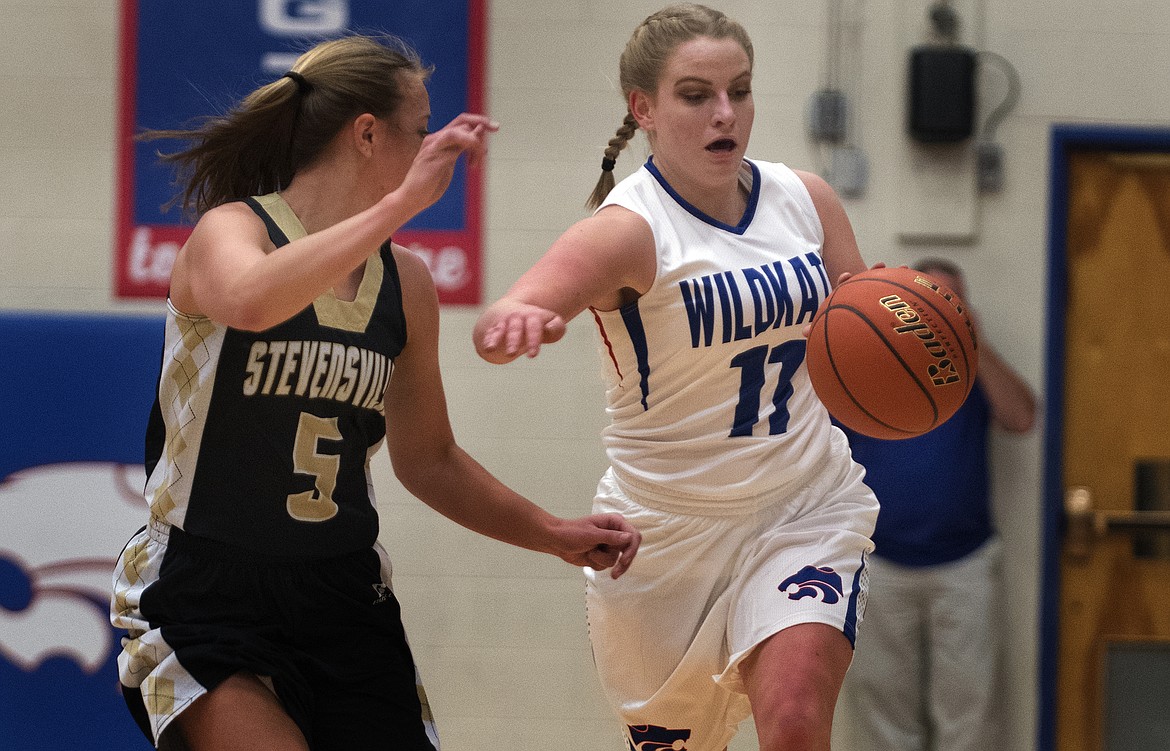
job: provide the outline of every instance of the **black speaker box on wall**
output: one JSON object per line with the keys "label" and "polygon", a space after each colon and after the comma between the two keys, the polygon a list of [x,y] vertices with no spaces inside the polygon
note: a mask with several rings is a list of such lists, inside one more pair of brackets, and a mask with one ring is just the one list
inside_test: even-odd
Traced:
{"label": "black speaker box on wall", "polygon": [[972,49],[955,46],[920,46],[911,49],[909,67],[909,133],[915,140],[925,143],[952,143],[962,141],[970,137],[974,132],[976,55]]}

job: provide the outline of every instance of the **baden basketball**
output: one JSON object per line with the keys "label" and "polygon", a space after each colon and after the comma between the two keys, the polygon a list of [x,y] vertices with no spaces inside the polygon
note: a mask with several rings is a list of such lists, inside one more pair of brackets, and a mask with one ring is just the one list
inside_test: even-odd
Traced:
{"label": "baden basketball", "polygon": [[850,277],[830,294],[815,315],[807,341],[807,366],[813,388],[832,416],[845,426],[861,434],[882,439],[910,438],[927,432],[949,419],[963,403],[975,382],[978,354],[974,329],[957,294],[925,274],[903,267],[872,269]]}

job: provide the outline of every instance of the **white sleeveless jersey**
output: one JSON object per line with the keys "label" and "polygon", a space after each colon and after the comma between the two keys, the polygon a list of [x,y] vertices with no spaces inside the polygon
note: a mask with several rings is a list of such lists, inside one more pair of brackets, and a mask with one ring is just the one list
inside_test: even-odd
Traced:
{"label": "white sleeveless jersey", "polygon": [[805,368],[805,341],[802,332],[831,288],[822,260],[823,230],[811,198],[800,178],[785,165],[744,160],[743,179],[751,184],[748,205],[739,226],[731,226],[707,216],[673,191],[651,160],[615,187],[601,206],[619,205],[642,216],[652,228],[657,251],[657,276],[651,288],[636,301],[614,311],[593,311],[600,331],[599,349],[607,382],[607,410],[612,422],[602,436],[613,471],[625,491],[649,504],[717,514],[755,506],[764,494],[805,484],[829,448],[832,427],[827,412],[813,391]]}

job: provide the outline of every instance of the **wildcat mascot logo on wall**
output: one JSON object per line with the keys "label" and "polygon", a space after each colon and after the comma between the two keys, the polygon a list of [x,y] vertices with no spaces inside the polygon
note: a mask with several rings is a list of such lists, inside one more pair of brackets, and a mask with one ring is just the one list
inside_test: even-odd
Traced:
{"label": "wildcat mascot logo on wall", "polygon": [[118,694],[116,660],[121,635],[108,622],[111,573],[121,544],[142,524],[148,513],[140,491],[145,477],[140,466],[96,462],[57,464],[32,468],[9,475],[0,486],[0,635],[0,695],[0,732],[15,749],[113,748],[146,749],[150,746],[129,717]]}
{"label": "wildcat mascot logo on wall", "polygon": [[108,614],[113,568],[122,545],[148,518],[142,490],[146,478],[142,462],[145,427],[158,373],[163,331],[161,318],[0,313],[0,338],[16,367],[0,368],[0,505],[0,737],[5,748],[38,751],[151,748],[131,719],[119,694],[116,661],[122,634],[111,626]]}

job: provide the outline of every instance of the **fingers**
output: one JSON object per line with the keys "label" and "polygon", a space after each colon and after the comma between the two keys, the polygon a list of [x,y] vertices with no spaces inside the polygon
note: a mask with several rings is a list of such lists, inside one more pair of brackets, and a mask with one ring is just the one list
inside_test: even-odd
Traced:
{"label": "fingers", "polygon": [[528,328],[527,324],[528,316],[524,315],[513,315],[508,318],[506,324],[506,331],[504,337],[505,353],[509,356],[516,356],[523,350],[527,350],[528,356],[533,358],[539,350],[539,339],[535,345],[525,343]]}
{"label": "fingers", "polygon": [[487,135],[498,130],[499,125],[485,116],[464,113],[438,131],[425,137],[412,166],[412,170],[422,170],[417,178],[422,183],[418,186],[429,198],[429,203],[437,200],[447,188],[459,156],[464,155],[470,161],[478,160],[487,149]]}
{"label": "fingers", "polygon": [[600,546],[588,552],[586,556],[589,568],[600,571],[613,567],[618,562],[619,556],[618,552],[609,549],[604,546]]}
{"label": "fingers", "polygon": [[616,580],[627,571],[632,563],[640,546],[641,536],[635,529],[635,533],[631,538],[630,542],[620,551],[618,558],[611,571],[611,577]]}
{"label": "fingers", "polygon": [[[641,542],[641,533],[619,514],[604,514],[589,517],[599,528],[610,531],[605,543],[597,547],[606,553],[605,559],[612,565],[611,577],[616,579],[626,572],[635,558]],[[594,560],[592,552],[589,560]]]}
{"label": "fingers", "polygon": [[481,340],[482,349],[489,351],[501,351],[511,359],[525,353],[530,358],[538,355],[541,344],[559,341],[565,333],[565,322],[560,316],[550,311],[532,306],[526,306],[522,309],[512,312],[503,317],[484,333]]}
{"label": "fingers", "polygon": [[494,351],[498,349],[504,334],[506,327],[506,322],[501,322],[496,324],[486,331],[483,335],[480,342],[481,348],[486,351]]}
{"label": "fingers", "polygon": [[497,132],[500,124],[488,116],[481,114],[464,112],[455,117],[446,127],[469,127],[467,128],[481,127],[490,132]]}
{"label": "fingers", "polygon": [[641,533],[618,514],[597,514],[566,522],[568,527],[575,530],[571,536],[574,540],[573,549],[561,554],[562,559],[575,565],[585,566],[598,571],[612,569],[611,576],[616,579],[627,571],[636,555],[641,542]]}
{"label": "fingers", "polygon": [[526,349],[526,353],[529,358],[535,357],[539,352],[540,346],[543,342],[543,334],[545,326],[545,322],[539,317],[535,316],[530,316],[521,322],[523,336],[527,344]]}
{"label": "fingers", "polygon": [[542,339],[543,343],[554,343],[560,340],[564,335],[566,331],[566,325],[564,320],[558,315],[554,315],[553,318],[546,322],[543,328],[542,335]]}
{"label": "fingers", "polygon": [[453,151],[457,154],[465,154],[470,162],[476,162],[486,150],[488,134],[499,131],[499,124],[486,116],[467,113],[462,113],[441,129],[426,137],[426,144],[433,149],[441,151]]}
{"label": "fingers", "polygon": [[517,331],[517,319],[512,316],[508,316],[496,322],[483,332],[476,340],[476,349],[479,354],[490,362],[501,364],[510,362],[518,356],[520,350],[519,343],[521,338]]}
{"label": "fingers", "polygon": [[[856,275],[852,272],[844,272],[839,275],[836,286],[839,286],[850,278]],[[887,267],[885,263],[879,261],[872,265],[869,270],[879,269]]]}

